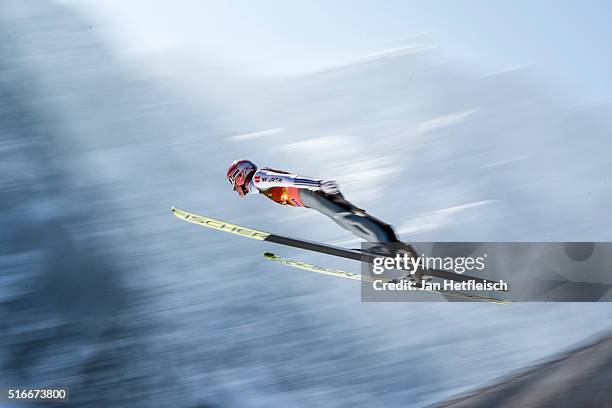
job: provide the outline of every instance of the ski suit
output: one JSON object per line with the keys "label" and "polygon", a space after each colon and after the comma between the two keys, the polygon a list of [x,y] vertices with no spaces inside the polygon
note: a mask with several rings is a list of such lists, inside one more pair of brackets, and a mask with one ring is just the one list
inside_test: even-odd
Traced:
{"label": "ski suit", "polygon": [[371,243],[395,243],[399,242],[391,226],[368,214],[345,199],[341,193],[333,194],[327,194],[320,190],[323,180],[307,178],[286,172],[269,168],[263,168],[254,173],[250,182],[249,191],[260,193],[280,204],[314,209],[330,218],[341,227]]}

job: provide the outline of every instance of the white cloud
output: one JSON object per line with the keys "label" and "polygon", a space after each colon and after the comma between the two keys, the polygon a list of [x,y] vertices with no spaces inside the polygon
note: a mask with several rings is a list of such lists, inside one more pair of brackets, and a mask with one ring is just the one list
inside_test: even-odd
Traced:
{"label": "white cloud", "polygon": [[494,167],[498,166],[503,165],[517,161],[523,160],[529,158],[533,156],[532,154],[528,154],[516,157],[498,161],[489,163],[482,166],[484,168]]}
{"label": "white cloud", "polygon": [[347,62],[330,65],[312,72],[310,73],[313,74],[320,73],[345,68],[362,65],[384,59],[388,59],[435,49],[437,47],[418,44],[408,44],[410,45],[405,45],[381,50],[366,54],[365,56]]}
{"label": "white cloud", "polygon": [[232,141],[240,141],[264,137],[275,135],[285,132],[287,130],[284,128],[275,128],[271,129],[253,132],[238,135],[227,138]]}
{"label": "white cloud", "polygon": [[343,192],[350,192],[351,200],[368,200],[375,199],[380,196],[383,187],[387,184],[386,179],[402,170],[401,161],[394,156],[380,152],[374,155],[372,145],[369,141],[343,135],[331,135],[300,141],[277,147],[280,151],[294,151],[296,157],[301,156],[307,159],[311,166],[314,161],[323,173],[312,176],[334,179],[340,183]]}
{"label": "white cloud", "polygon": [[417,133],[426,133],[446,127],[453,126],[458,124],[462,122],[475,112],[476,112],[476,109],[472,109],[442,116],[423,122],[417,125],[415,129]]}
{"label": "white cloud", "polygon": [[509,67],[489,72],[482,74],[476,76],[476,78],[486,78],[510,73],[526,69],[532,66],[528,64],[523,64],[525,65],[513,66]]}
{"label": "white cloud", "polygon": [[303,140],[287,144],[279,147],[280,150],[287,151],[304,151],[308,150],[311,152],[316,152],[324,155],[335,150],[336,149],[341,147],[348,142],[341,136],[331,135],[327,136]]}
{"label": "white cloud", "polygon": [[457,214],[466,210],[476,208],[496,202],[493,200],[483,200],[470,203],[451,207],[426,213],[419,217],[413,219],[409,222],[401,226],[397,231],[402,235],[413,235],[437,230],[451,223],[454,218]]}

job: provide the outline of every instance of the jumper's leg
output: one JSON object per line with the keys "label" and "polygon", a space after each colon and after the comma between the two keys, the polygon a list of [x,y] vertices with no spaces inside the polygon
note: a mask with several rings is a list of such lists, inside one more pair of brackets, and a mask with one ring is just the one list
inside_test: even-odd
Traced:
{"label": "jumper's leg", "polygon": [[335,223],[359,237],[371,243],[395,243],[399,241],[391,226],[376,218],[366,213],[346,200],[340,195],[333,196],[307,190],[300,190],[300,199],[305,206],[316,210],[332,219]]}

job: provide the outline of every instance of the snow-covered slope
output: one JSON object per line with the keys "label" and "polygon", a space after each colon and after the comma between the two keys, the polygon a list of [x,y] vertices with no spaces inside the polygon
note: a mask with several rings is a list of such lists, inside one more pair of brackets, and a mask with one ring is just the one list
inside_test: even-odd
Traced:
{"label": "snow-covered slope", "polygon": [[610,365],[612,350],[612,335],[608,335],[550,359],[513,375],[487,387],[443,404],[438,407],[456,408],[467,407],[543,407],[561,406],[580,407],[608,407],[612,398],[612,365]]}

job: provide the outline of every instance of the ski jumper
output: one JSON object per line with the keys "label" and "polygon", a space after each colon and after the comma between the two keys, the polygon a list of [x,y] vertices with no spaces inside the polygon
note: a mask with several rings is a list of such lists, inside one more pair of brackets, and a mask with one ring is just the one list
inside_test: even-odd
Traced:
{"label": "ski jumper", "polygon": [[341,193],[333,194],[326,194],[320,190],[323,180],[303,177],[282,171],[268,168],[264,168],[255,172],[252,177],[249,191],[258,192],[280,204],[313,209],[331,218],[336,224],[357,236],[371,243],[395,243],[399,241],[391,226],[368,214],[345,199]]}

